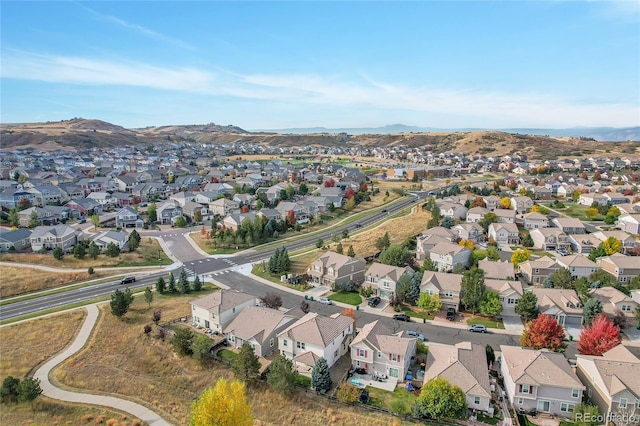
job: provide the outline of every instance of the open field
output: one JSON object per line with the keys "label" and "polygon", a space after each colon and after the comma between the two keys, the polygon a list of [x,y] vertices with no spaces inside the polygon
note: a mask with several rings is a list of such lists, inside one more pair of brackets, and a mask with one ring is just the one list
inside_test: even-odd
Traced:
{"label": "open field", "polygon": [[[37,319],[24,323],[0,328],[0,341],[2,345],[2,357],[0,357],[0,380],[10,375],[22,379],[29,373],[33,372],[37,367],[62,350],[72,341],[85,318],[86,312],[81,309],[44,318]],[[114,418],[119,420],[120,424],[131,424],[121,413],[97,407],[63,403],[49,399],[45,397],[39,397],[36,401],[32,410],[29,404],[11,405],[4,405],[0,411],[0,424],[5,425],[59,424],[72,424],[89,423],[102,416],[106,420]]]}
{"label": "open field", "polygon": [[52,254],[26,253],[3,253],[0,257],[0,261],[7,262],[27,263],[67,269],[86,269],[90,267],[96,268],[101,267],[124,267],[155,266],[167,265],[172,263],[155,239],[142,237],[139,248],[134,252],[123,252],[117,257],[112,258],[102,254],[98,256],[95,260],[87,255],[82,259],[77,259],[71,254],[66,254],[62,260],[55,259]]}
{"label": "open field", "polygon": [[[143,332],[143,326],[150,323],[153,309],[162,309],[163,321],[188,315],[190,311],[188,302],[194,295],[169,297],[157,296],[150,310],[139,296],[122,321],[110,315],[107,304],[101,307],[101,315],[92,336],[85,349],[65,363],[51,375],[55,380],[69,386],[123,396],[141,403],[160,413],[175,425],[188,425],[189,405],[206,387],[212,386],[219,377],[231,378],[233,374],[224,366],[216,363],[212,368],[205,370],[191,358],[178,358],[172,351],[170,344],[154,338],[155,330],[147,337]],[[248,386],[248,397],[258,424],[269,425],[316,425],[341,424],[370,426],[400,424],[397,419],[377,413],[363,412],[355,408],[337,405],[311,394],[296,394],[288,398],[272,392],[262,383],[255,383]]]}
{"label": "open field", "polygon": [[102,271],[98,271],[91,275],[86,272],[54,272],[22,267],[18,267],[2,265],[0,268],[0,275],[2,279],[0,283],[0,297],[4,298],[23,294],[35,291],[45,290],[101,277],[112,274]]}

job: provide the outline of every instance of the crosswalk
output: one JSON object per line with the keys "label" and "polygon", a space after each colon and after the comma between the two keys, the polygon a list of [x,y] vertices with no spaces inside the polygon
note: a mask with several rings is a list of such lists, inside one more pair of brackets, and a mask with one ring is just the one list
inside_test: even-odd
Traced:
{"label": "crosswalk", "polygon": [[[184,265],[184,268],[188,275],[196,275],[195,271],[196,267],[196,264],[200,264],[211,261],[217,259],[212,259],[208,258],[208,259],[199,260],[199,261]],[[215,276],[229,273],[231,271],[227,269],[215,272],[208,272],[206,273],[200,272],[199,275]],[[227,258],[218,259],[216,260],[220,260],[228,265],[227,268],[238,266],[236,262]]]}

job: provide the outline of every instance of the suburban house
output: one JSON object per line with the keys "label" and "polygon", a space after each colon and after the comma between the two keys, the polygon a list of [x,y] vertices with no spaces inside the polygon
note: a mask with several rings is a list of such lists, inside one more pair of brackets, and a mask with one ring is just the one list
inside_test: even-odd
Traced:
{"label": "suburban house", "polygon": [[471,250],[463,246],[448,242],[441,242],[432,247],[429,253],[429,257],[430,259],[438,270],[447,272],[452,270],[456,265],[461,264],[465,266],[468,266],[471,254]]}
{"label": "suburban house", "polygon": [[549,222],[547,216],[544,215],[538,212],[532,212],[524,215],[523,217],[524,229],[533,229],[544,228],[548,227]]}
{"label": "suburban house", "polygon": [[586,386],[587,402],[598,406],[600,415],[605,419],[618,419],[627,418],[634,414],[638,417],[638,410],[640,406],[640,360],[623,345],[620,344],[599,356],[577,355],[576,374]]}
{"label": "suburban house", "polygon": [[608,199],[603,194],[595,193],[581,193],[576,203],[580,205],[590,206],[597,202],[600,205],[605,205],[608,203]]}
{"label": "suburban house", "polygon": [[24,228],[18,228],[13,230],[2,227],[0,227],[0,252],[16,251],[19,252],[24,250],[30,246],[30,240],[31,230]]}
{"label": "suburban house", "polygon": [[191,302],[191,307],[192,323],[196,326],[198,326],[222,333],[226,326],[245,308],[256,305],[258,300],[255,296],[239,291],[223,289],[197,299]]}
{"label": "suburban house", "polygon": [[612,237],[616,239],[621,242],[622,248],[622,253],[627,254],[630,250],[633,251],[637,246],[635,237],[632,236],[623,231],[619,230],[611,230],[609,231],[596,231],[591,234],[602,242],[603,242],[609,238]]}
{"label": "suburban house", "polygon": [[584,223],[580,220],[576,218],[562,217],[551,219],[551,225],[560,229],[566,234],[586,234],[586,229]]}
{"label": "suburban house", "polygon": [[522,285],[520,281],[510,280],[489,279],[485,279],[486,291],[496,291],[499,295],[503,310],[501,314],[503,316],[516,316],[515,311],[515,307],[523,293]]}
{"label": "suburban house", "polygon": [[582,402],[582,395],[585,387],[572,370],[564,354],[552,352],[546,349],[538,350],[513,346],[500,345],[500,372],[504,380],[504,389],[511,404],[517,410],[528,411],[532,410],[553,415],[570,418],[576,406]]}
{"label": "suburban house", "polygon": [[560,256],[556,258],[557,265],[569,270],[572,276],[576,279],[584,277],[587,278],[593,273],[601,268],[587,257],[580,255],[569,255],[567,256]]}
{"label": "suburban house", "polygon": [[621,313],[626,319],[626,326],[635,326],[637,322],[635,315],[635,311],[638,305],[638,303],[629,296],[614,287],[602,287],[589,290],[589,293],[591,297],[599,300],[602,304],[604,313],[611,318],[615,317]]}
{"label": "suburban house", "polygon": [[560,289],[535,287],[530,290],[536,295],[538,303],[539,313],[544,314],[551,315],[558,323],[564,327],[580,327],[584,321],[583,312],[583,305],[575,290],[571,289]]}
{"label": "suburban house", "polygon": [[240,203],[236,201],[225,198],[221,198],[216,200],[209,203],[208,206],[210,213],[214,215],[218,215],[222,217],[232,214],[240,209]]}
{"label": "suburban house", "polygon": [[54,225],[58,223],[58,218],[55,217],[52,211],[46,208],[36,207],[31,207],[24,210],[18,212],[19,224],[22,227],[30,227],[31,217],[35,211],[36,220],[38,225]]}
{"label": "suburban house", "polygon": [[49,226],[38,226],[34,228],[29,238],[32,249],[35,252],[42,250],[42,249],[49,250],[59,247],[65,251],[67,251],[79,242],[83,240],[83,235],[82,231],[78,231],[68,225],[60,224],[61,225]]}
{"label": "suburban house", "polygon": [[454,241],[457,236],[455,231],[439,226],[427,230],[421,235],[416,238],[416,260],[423,260],[429,257],[430,250],[439,243],[450,243]]}
{"label": "suburban house", "polygon": [[350,317],[338,313],[328,317],[309,312],[277,335],[280,354],[294,361],[294,365],[301,374],[309,374],[319,358],[324,358],[330,367],[342,356],[347,353],[355,333],[354,320]]}
{"label": "suburban house", "polygon": [[481,207],[473,207],[467,211],[466,222],[469,223],[476,223],[482,220],[484,217],[489,211],[488,209]]}
{"label": "suburban house", "polygon": [[462,219],[466,217],[468,209],[463,205],[457,203],[451,202],[443,202],[438,205],[440,209],[442,217],[448,217],[452,219]]}
{"label": "suburban house", "polygon": [[492,212],[497,216],[497,222],[500,223],[505,223],[514,224],[516,220],[516,211],[509,209],[497,209]]}
{"label": "suburban house", "polygon": [[476,223],[461,223],[451,228],[451,230],[457,233],[457,237],[463,240],[468,240],[476,242],[483,242],[486,238],[482,227]]}
{"label": "suburban house", "polygon": [[624,214],[619,216],[617,220],[617,227],[623,231],[628,232],[632,234],[639,235],[640,233],[640,214]]}
{"label": "suburban house", "polygon": [[483,259],[478,262],[478,268],[484,270],[484,278],[503,279],[513,280],[515,276],[514,268],[512,263],[508,261],[494,261],[487,259]]}
{"label": "suburban house", "polygon": [[534,242],[534,249],[545,250],[568,249],[570,246],[569,238],[560,228],[543,228],[539,229],[530,230],[530,235]]}
{"label": "suburban house", "polygon": [[435,377],[441,377],[447,380],[450,384],[460,387],[465,395],[467,407],[472,410],[477,410],[485,412],[489,410],[491,398],[491,390],[489,379],[488,366],[485,349],[482,345],[469,342],[461,342],[454,345],[449,345],[430,342],[427,357],[424,384]]}
{"label": "suburban house", "polygon": [[442,303],[442,309],[453,308],[458,311],[460,303],[461,282],[462,282],[463,275],[446,273],[442,272],[424,271],[420,287],[420,291],[431,295],[438,294]]}
{"label": "suburban house", "polygon": [[227,340],[233,347],[238,348],[246,342],[253,347],[255,354],[260,357],[267,357],[271,355],[273,351],[278,349],[277,344],[277,334],[298,318],[278,310],[259,306],[248,306],[240,311],[240,312],[223,330]]}
{"label": "suburban house", "polygon": [[518,228],[516,224],[512,223],[490,223],[488,230],[488,235],[489,239],[493,239],[498,245],[516,245],[520,243],[519,234]]}
{"label": "suburban house", "polygon": [[596,237],[592,234],[569,234],[569,239],[572,252],[582,254],[587,254],[600,245],[601,241]]}
{"label": "suburban house", "polygon": [[386,300],[390,300],[395,292],[397,283],[403,275],[413,276],[414,272],[413,269],[407,266],[403,268],[374,262],[365,273],[364,285],[370,286],[374,291],[374,295],[378,296],[382,299]]}
{"label": "suburban house", "polygon": [[351,363],[354,368],[364,368],[368,374],[377,374],[389,376],[389,380],[402,381],[406,376],[410,368],[412,356],[415,356],[417,339],[409,336],[402,330],[395,333],[377,320],[363,326],[350,345],[351,349]]}
{"label": "suburban house", "polygon": [[341,285],[351,281],[354,283],[359,284],[364,281],[365,273],[365,260],[358,258],[354,258],[334,252],[327,252],[311,264],[306,273],[311,276],[313,284],[322,285]]}
{"label": "suburban house", "polygon": [[130,235],[129,233],[122,231],[105,231],[100,233],[92,235],[90,238],[100,249],[102,251],[111,243],[115,244],[120,250],[124,249],[128,242]]}
{"label": "suburban house", "polygon": [[531,260],[521,263],[518,266],[519,271],[526,283],[531,284],[542,284],[546,278],[555,272],[560,269],[560,267],[555,260],[543,255],[540,259]]}
{"label": "suburban house", "polygon": [[494,211],[495,209],[499,208],[501,199],[500,197],[494,195],[490,195],[482,198],[485,203],[486,208],[490,211]]}
{"label": "suburban house", "polygon": [[165,224],[169,224],[174,225],[178,217],[182,216],[182,211],[177,201],[172,200],[163,203],[157,206],[157,218],[160,223]]}
{"label": "suburban house", "polygon": [[240,228],[245,221],[254,221],[256,216],[253,212],[246,213],[235,213],[225,216],[222,221],[218,223],[218,227],[229,229],[235,232]]}
{"label": "suburban house", "polygon": [[116,227],[123,228],[133,227],[138,228],[144,228],[144,222],[135,209],[129,206],[125,206],[115,214]]}
{"label": "suburban house", "polygon": [[628,256],[618,253],[616,253],[610,256],[598,258],[596,263],[604,270],[615,277],[620,283],[627,283],[640,274],[640,263],[637,257]]}
{"label": "suburban house", "polygon": [[516,211],[516,213],[525,213],[530,211],[534,204],[531,198],[527,196],[516,196],[511,198],[511,209]]}

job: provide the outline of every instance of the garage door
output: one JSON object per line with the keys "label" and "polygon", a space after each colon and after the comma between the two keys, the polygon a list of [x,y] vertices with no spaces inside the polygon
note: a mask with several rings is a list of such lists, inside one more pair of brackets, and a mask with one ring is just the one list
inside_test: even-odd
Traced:
{"label": "garage door", "polygon": [[578,316],[566,316],[565,319],[565,327],[580,327],[582,324],[582,317]]}

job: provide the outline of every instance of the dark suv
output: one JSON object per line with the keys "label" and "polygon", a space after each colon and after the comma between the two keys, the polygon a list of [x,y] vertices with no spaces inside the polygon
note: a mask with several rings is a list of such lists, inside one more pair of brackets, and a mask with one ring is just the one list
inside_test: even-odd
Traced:
{"label": "dark suv", "polygon": [[121,281],[121,284],[125,284],[133,282],[137,281],[136,280],[135,276],[126,276],[128,277],[124,277]]}
{"label": "dark suv", "polygon": [[454,321],[456,316],[456,312],[454,308],[448,308],[447,311],[446,315],[446,319],[450,321]]}
{"label": "dark suv", "polygon": [[393,319],[396,320],[408,322],[412,321],[411,320],[409,316],[405,314],[395,314],[394,316],[393,314]]}
{"label": "dark suv", "polygon": [[375,296],[368,301],[368,305],[372,307],[376,307],[381,301],[380,297]]}

